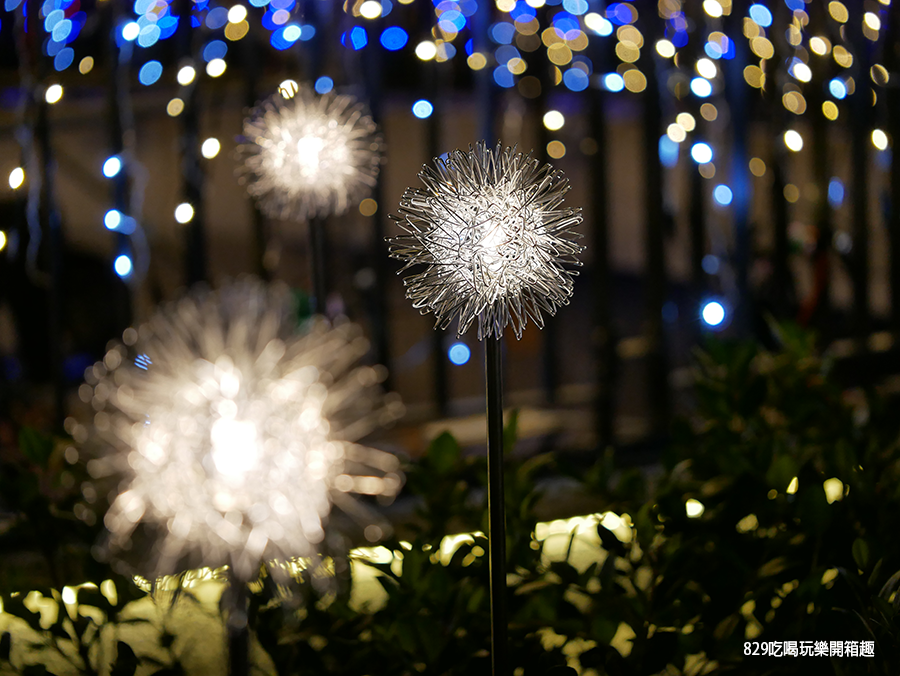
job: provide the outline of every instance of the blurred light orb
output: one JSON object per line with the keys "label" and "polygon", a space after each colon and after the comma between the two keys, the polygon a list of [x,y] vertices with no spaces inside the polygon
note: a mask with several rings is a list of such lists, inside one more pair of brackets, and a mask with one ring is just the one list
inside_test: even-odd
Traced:
{"label": "blurred light orb", "polygon": [[212,159],[216,157],[220,151],[221,145],[218,139],[212,137],[205,139],[201,146],[201,153],[205,159]]}
{"label": "blurred light orb", "polygon": [[713,328],[722,325],[726,317],[726,311],[724,305],[718,301],[708,301],[703,306],[701,312],[701,318],[706,325]]}
{"label": "blurred light orb", "polygon": [[705,164],[713,160],[713,150],[706,142],[699,142],[692,145],[690,153],[693,160],[699,164]]}
{"label": "blurred light orb", "polygon": [[273,218],[306,220],[310,218],[346,212],[350,206],[368,196],[376,181],[382,160],[383,139],[365,105],[353,97],[330,92],[320,96],[304,84],[291,99],[278,93],[253,109],[243,125],[244,142],[238,148],[244,160],[239,171],[248,191],[264,213]]}
{"label": "blurred light orb", "polygon": [[5,231],[0,230],[0,252],[5,251],[8,241],[7,235],[6,235]]}
{"label": "blurred light orb", "polygon": [[458,319],[457,333],[462,336],[477,318],[478,340],[492,336],[500,338],[508,324],[519,338],[529,318],[542,328],[542,311],[552,314],[572,296],[574,272],[563,264],[580,265],[577,255],[584,249],[575,242],[580,235],[571,230],[583,220],[579,209],[564,206],[564,197],[570,186],[560,170],[498,144],[491,150],[482,141],[467,151],[455,150],[427,165],[419,175],[425,188],[407,189],[400,202],[399,215],[391,215],[404,234],[388,239],[391,256],[406,263],[401,272],[420,264],[426,269],[403,279],[407,296],[422,313],[435,313],[436,325],[445,328]]}
{"label": "blurred light orb", "polygon": [[360,7],[358,11],[362,17],[371,20],[380,17],[382,12],[382,8],[381,3],[377,0],[365,0]]}
{"label": "blurred light orb", "polygon": [[121,278],[126,278],[130,276],[133,270],[133,264],[131,258],[124,254],[117,257],[114,262],[114,269],[117,275]]}
{"label": "blurred light orb", "polygon": [[422,119],[426,119],[432,115],[434,108],[430,101],[422,99],[415,102],[412,107],[412,111],[415,117]]}
{"label": "blurred light orb", "polygon": [[236,4],[229,9],[227,15],[228,22],[234,24],[238,24],[245,20],[248,13],[246,7],[240,4]]}
{"label": "blurred light orb", "polygon": [[195,212],[193,206],[189,203],[184,202],[178,205],[175,210],[174,215],[177,222],[181,224],[186,224],[192,220]]}
{"label": "blurred light orb", "polygon": [[392,26],[385,29],[380,36],[380,42],[383,47],[390,51],[397,51],[401,49],[407,44],[409,37],[406,31],[402,28],[398,26]]}
{"label": "blurred light orb", "polygon": [[464,343],[460,342],[456,342],[448,349],[448,359],[455,365],[463,365],[467,363],[471,356],[471,349]]}
{"label": "blurred light orb", "polygon": [[213,78],[216,78],[224,74],[227,67],[226,62],[221,58],[214,58],[207,63],[206,70],[208,75]]}
{"label": "blurred light orb", "polygon": [[58,84],[52,84],[47,89],[45,93],[45,99],[48,104],[54,104],[60,101],[63,95],[63,87]]}
{"label": "blurred light orb", "polygon": [[333,79],[327,76],[322,76],[315,81],[314,88],[318,94],[326,94],[334,89],[334,83]]}
{"label": "blurred light orb", "polygon": [[771,26],[773,19],[771,12],[764,4],[752,4],[749,9],[749,14],[751,19],[760,26],[765,28]]}
{"label": "blurred light orb", "polygon": [[134,41],[138,36],[141,30],[139,24],[133,21],[124,25],[122,29],[122,38],[127,41]]}
{"label": "blurred light orb", "polygon": [[727,185],[721,184],[715,187],[713,191],[713,197],[716,203],[721,206],[727,206],[731,204],[733,199],[733,192]]}
{"label": "blurred light orb", "polygon": [[112,230],[114,231],[118,229],[122,222],[122,215],[120,211],[116,209],[109,209],[104,216],[104,225],[108,230]]}
{"label": "blurred light orb", "polygon": [[701,98],[708,98],[712,93],[712,85],[705,77],[694,77],[690,83],[690,88],[692,92],[695,95]]}
{"label": "blurred light orb", "polygon": [[561,129],[565,123],[565,118],[562,113],[556,110],[551,110],[543,115],[543,124],[548,130],[555,131]]}
{"label": "blurred light orb", "polygon": [[345,323],[331,327],[325,321],[312,322],[298,335],[288,288],[241,280],[214,292],[202,290],[163,308],[139,329],[128,329],[103,360],[86,370],[86,397],[95,408],[94,438],[101,451],[87,466],[96,484],[112,481],[114,499],[103,521],[108,531],[107,554],[118,563],[154,574],[174,573],[191,567],[228,565],[243,582],[255,580],[263,563],[295,557],[313,557],[342,545],[327,522],[333,505],[361,521],[370,514],[350,494],[394,496],[403,484],[396,456],[356,444],[359,438],[403,414],[399,400],[382,395],[378,386],[385,369],[354,365],[369,347],[357,326]]}
{"label": "blurred light orb", "polygon": [[804,144],[802,136],[795,130],[789,130],[784,133],[783,138],[786,147],[793,152],[798,152],[802,149]]}
{"label": "blurred light orb", "polygon": [[183,66],[178,72],[176,78],[180,85],[185,86],[193,82],[196,76],[196,70],[191,66]]}
{"label": "blurred light orb", "polygon": [[437,54],[437,48],[434,42],[430,41],[423,41],[416,46],[415,53],[420,60],[427,61],[435,58]]}
{"label": "blurred light orb", "polygon": [[839,78],[834,78],[828,82],[829,91],[835,98],[840,100],[845,98],[847,94],[847,87],[845,82]]}
{"label": "blurred light orb", "polygon": [[102,173],[107,178],[113,178],[118,174],[122,166],[122,162],[118,156],[110,156],[104,163],[102,167]]}
{"label": "blurred light orb", "polygon": [[608,73],[603,78],[603,85],[608,91],[615,92],[619,92],[623,90],[625,86],[624,78],[619,73]]}
{"label": "blurred light orb", "polygon": [[874,129],[871,134],[872,145],[877,149],[883,151],[887,149],[889,145],[889,140],[887,135],[882,129]]}
{"label": "blurred light orb", "polygon": [[24,184],[25,178],[25,170],[21,167],[15,167],[10,173],[8,179],[8,183],[11,189],[15,190],[19,188]]}

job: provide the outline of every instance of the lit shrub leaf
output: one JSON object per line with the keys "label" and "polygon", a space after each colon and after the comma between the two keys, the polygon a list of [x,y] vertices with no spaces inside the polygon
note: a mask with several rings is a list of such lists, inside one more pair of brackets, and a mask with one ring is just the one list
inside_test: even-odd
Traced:
{"label": "lit shrub leaf", "polygon": [[795,476],[797,476],[797,465],[793,458],[787,455],[783,455],[774,459],[769,468],[766,474],[766,479],[769,486],[779,491],[785,491]]}

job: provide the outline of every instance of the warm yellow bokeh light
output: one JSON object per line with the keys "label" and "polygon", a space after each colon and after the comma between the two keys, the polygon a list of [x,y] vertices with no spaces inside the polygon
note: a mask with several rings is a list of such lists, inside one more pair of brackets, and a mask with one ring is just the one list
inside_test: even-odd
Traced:
{"label": "warm yellow bokeh light", "polygon": [[783,190],[783,194],[786,200],[790,203],[795,203],[799,200],[800,196],[800,189],[795,185],[790,183],[786,184]]}
{"label": "warm yellow bokeh light", "polygon": [[229,9],[227,16],[229,23],[236,24],[243,22],[248,16],[247,9],[244,5],[236,4]]}
{"label": "warm yellow bokeh light", "polygon": [[62,98],[63,94],[63,87],[58,84],[53,84],[48,87],[45,93],[45,99],[48,104],[54,104],[58,102]]}
{"label": "warm yellow bokeh light", "polygon": [[683,142],[686,137],[686,130],[679,124],[673,123],[667,126],[667,137],[674,142],[679,143]]}
{"label": "warm yellow bokeh light", "polygon": [[672,42],[666,39],[662,39],[657,42],[655,47],[658,54],[665,58],[670,58],[674,56],[676,52],[676,48]]}
{"label": "warm yellow bokeh light", "polygon": [[437,51],[437,47],[433,41],[423,41],[416,46],[415,53],[420,60],[427,61],[435,58]]}
{"label": "warm yellow bokeh light", "polygon": [[562,113],[556,110],[551,110],[543,115],[543,125],[549,130],[553,131],[561,129],[565,123],[565,119]]}
{"label": "warm yellow bokeh light", "polygon": [[548,143],[546,148],[548,156],[554,159],[559,159],[566,155],[566,148],[564,144],[556,139]]}
{"label": "warm yellow bokeh light", "polygon": [[685,112],[681,112],[676,117],[676,121],[685,131],[689,132],[694,130],[696,126],[696,121],[692,114]]}
{"label": "warm yellow bokeh light", "polygon": [[704,10],[711,18],[720,18],[723,14],[723,7],[718,0],[704,0],[703,5]]}
{"label": "warm yellow bokeh light", "polygon": [[206,72],[211,78],[216,78],[222,75],[226,70],[227,66],[225,61],[221,58],[212,59],[207,65]]}
{"label": "warm yellow bokeh light", "polygon": [[833,121],[837,119],[839,115],[839,110],[837,106],[833,101],[827,101],[822,104],[822,111],[824,116],[829,120]]}
{"label": "warm yellow bokeh light", "polygon": [[94,65],[94,59],[90,56],[85,56],[79,63],[78,69],[81,74],[87,74],[93,69]]}
{"label": "warm yellow bokeh light", "polygon": [[752,174],[757,177],[761,177],[765,175],[766,171],[766,166],[765,162],[761,159],[757,157],[753,157],[749,163],[749,168]]}
{"label": "warm yellow bokeh light", "polygon": [[177,97],[170,100],[167,105],[166,110],[167,114],[171,117],[175,117],[179,115],[183,112],[184,108],[184,101]]}
{"label": "warm yellow bokeh light", "polygon": [[378,206],[377,202],[371,198],[366,198],[360,203],[359,208],[360,213],[364,216],[368,217],[372,216],[377,212]]}
{"label": "warm yellow bokeh light", "polygon": [[480,70],[484,68],[487,64],[487,60],[483,53],[477,52],[473,52],[467,59],[467,65],[473,70]]}
{"label": "warm yellow bokeh light", "polygon": [[785,132],[783,137],[785,145],[788,149],[794,152],[799,152],[804,147],[803,139],[799,132],[795,130],[789,130]]}
{"label": "warm yellow bokeh light", "polygon": [[24,184],[25,178],[25,170],[21,167],[16,167],[9,173],[8,182],[11,189],[16,190]]}
{"label": "warm yellow bokeh light", "polygon": [[715,121],[718,116],[718,111],[715,105],[709,103],[705,103],[701,105],[700,111],[701,115],[705,120],[710,121]]}
{"label": "warm yellow bokeh light", "polygon": [[685,507],[686,515],[690,518],[698,518],[705,512],[705,506],[701,502],[692,498],[686,501]]}
{"label": "warm yellow bokeh light", "polygon": [[177,81],[180,85],[185,86],[193,82],[196,76],[196,70],[191,66],[183,66],[178,72],[176,78]]}
{"label": "warm yellow bokeh light", "polygon": [[205,159],[211,159],[217,156],[221,149],[221,145],[218,139],[210,137],[206,139],[201,146],[201,153]]}
{"label": "warm yellow bokeh light", "polygon": [[882,129],[876,129],[872,131],[871,137],[873,145],[879,150],[886,150],[889,144],[888,138],[886,134]]}

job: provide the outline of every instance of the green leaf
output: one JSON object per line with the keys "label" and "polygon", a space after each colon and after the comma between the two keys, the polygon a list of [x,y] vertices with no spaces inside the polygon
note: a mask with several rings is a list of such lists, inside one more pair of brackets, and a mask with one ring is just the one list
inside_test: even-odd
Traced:
{"label": "green leaf", "polygon": [[21,452],[32,462],[45,469],[54,447],[53,437],[45,434],[31,427],[22,427],[19,432],[18,441]]}
{"label": "green leaf", "polygon": [[457,465],[461,455],[461,449],[456,439],[448,432],[443,432],[432,442],[427,451],[427,458],[431,469],[440,474],[447,474]]}
{"label": "green leaf", "polygon": [[870,553],[869,547],[866,541],[861,538],[857,538],[852,545],[852,552],[853,558],[859,568],[863,570],[867,569],[869,563]]}
{"label": "green leaf", "polygon": [[793,478],[797,476],[797,464],[791,456],[783,455],[774,459],[766,474],[766,480],[769,486],[783,492],[787,489]]}

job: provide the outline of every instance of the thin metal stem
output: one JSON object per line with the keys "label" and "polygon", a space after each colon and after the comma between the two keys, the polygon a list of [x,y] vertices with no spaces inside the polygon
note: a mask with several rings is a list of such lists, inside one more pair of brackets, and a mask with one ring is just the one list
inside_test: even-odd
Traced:
{"label": "thin metal stem", "polygon": [[228,595],[225,609],[227,616],[226,626],[227,630],[227,637],[229,676],[249,676],[249,625],[248,621],[249,595],[246,583],[241,580],[230,571],[228,578],[228,587],[224,592]]}
{"label": "thin metal stem", "polygon": [[312,293],[313,297],[311,305],[312,314],[326,314],[327,296],[325,226],[324,219],[317,217],[309,219],[310,253],[310,265],[312,281]]}
{"label": "thin metal stem", "polygon": [[503,439],[502,361],[500,339],[493,336],[485,340],[486,351],[485,360],[487,425],[488,441],[488,500],[489,521],[488,526],[491,614],[491,640],[492,672],[494,676],[508,676],[508,629],[507,608],[505,502],[503,467],[504,444]]}

